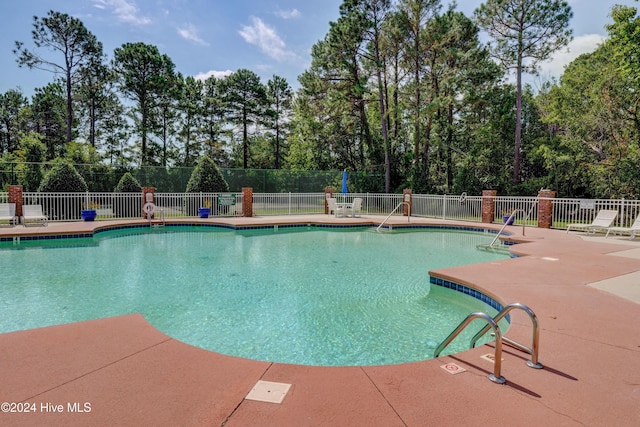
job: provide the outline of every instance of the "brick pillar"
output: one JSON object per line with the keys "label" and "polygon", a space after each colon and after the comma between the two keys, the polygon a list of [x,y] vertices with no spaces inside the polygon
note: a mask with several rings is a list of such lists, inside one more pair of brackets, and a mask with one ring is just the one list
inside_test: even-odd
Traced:
{"label": "brick pillar", "polygon": [[403,204],[403,215],[405,216],[409,216],[409,212],[413,211],[412,210],[412,190],[410,189],[404,189],[403,192],[403,202],[408,202],[408,205],[404,203]]}
{"label": "brick pillar", "polygon": [[9,203],[15,203],[16,205],[15,215],[18,217],[22,217],[23,195],[23,186],[19,185],[8,185],[8,193]]}
{"label": "brick pillar", "polygon": [[494,200],[497,195],[497,190],[483,190],[482,195],[482,223],[493,223],[495,214],[495,200]]}
{"label": "brick pillar", "polygon": [[[155,188],[153,187],[143,187],[142,192],[142,208],[148,202],[154,203],[155,205]],[[142,217],[146,219],[148,218],[146,213],[145,213],[143,209],[141,209]],[[155,213],[154,215],[151,215],[151,218],[154,218]]]}
{"label": "brick pillar", "polygon": [[555,196],[555,191],[550,190],[546,189],[541,189],[538,194],[538,228],[551,228],[553,220],[553,199]]}
{"label": "brick pillar", "polygon": [[328,215],[329,213],[329,209],[327,201],[328,198],[333,198],[334,189],[329,187],[325,188],[324,191],[325,196],[324,203],[324,213]]}
{"label": "brick pillar", "polygon": [[252,217],[253,215],[252,205],[253,189],[251,188],[242,188],[243,199],[242,204],[242,217]]}

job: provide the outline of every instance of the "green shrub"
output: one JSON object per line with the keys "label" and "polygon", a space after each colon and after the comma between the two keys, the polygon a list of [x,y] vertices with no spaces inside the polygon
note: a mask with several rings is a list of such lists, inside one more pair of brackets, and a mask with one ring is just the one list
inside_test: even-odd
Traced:
{"label": "green shrub", "polygon": [[[225,180],[220,169],[210,157],[205,155],[200,158],[198,163],[195,167],[187,184],[186,193],[209,193],[228,192],[229,188],[228,184]],[[199,203],[193,199],[188,198],[186,207],[188,215],[196,215]],[[211,207],[214,215],[216,212],[217,200],[205,199],[202,204],[207,207]],[[226,213],[228,206],[222,206],[218,213]]]}
{"label": "green shrub", "polygon": [[116,202],[113,207],[114,214],[118,217],[124,218],[141,216],[141,208],[140,203],[142,203],[142,187],[132,174],[126,171],[123,175],[116,186],[114,190],[115,193],[136,193],[129,196],[129,195],[122,197],[115,197]]}
{"label": "green shrub", "polygon": [[[86,192],[88,187],[85,181],[72,164],[67,161],[60,159],[56,159],[53,166],[45,175],[38,189],[39,192],[52,193]],[[47,198],[40,201],[43,206],[43,210],[50,218],[60,220],[70,220],[77,219],[83,207],[83,202],[82,198],[75,198],[66,203],[62,206],[57,203],[53,203],[51,199]]]}
{"label": "green shrub", "polygon": [[17,167],[18,177],[18,184],[22,185],[25,191],[36,191],[42,181],[44,175],[42,165],[45,160],[47,147],[42,141],[42,136],[31,131],[30,133],[22,137],[19,144],[19,148],[17,152],[17,160],[21,162]]}
{"label": "green shrub", "polygon": [[115,188],[113,192],[122,193],[142,193],[142,188],[138,181],[133,176],[130,172],[126,172],[121,178]]}
{"label": "green shrub", "polygon": [[227,183],[224,179],[222,173],[219,168],[209,156],[203,155],[193,171],[187,184],[186,191],[188,193],[197,193],[201,192],[205,193],[228,192],[229,188]]}
{"label": "green shrub", "polygon": [[72,164],[66,161],[57,158],[53,167],[45,175],[38,189],[39,192],[86,192],[88,188],[84,178],[80,175]]}

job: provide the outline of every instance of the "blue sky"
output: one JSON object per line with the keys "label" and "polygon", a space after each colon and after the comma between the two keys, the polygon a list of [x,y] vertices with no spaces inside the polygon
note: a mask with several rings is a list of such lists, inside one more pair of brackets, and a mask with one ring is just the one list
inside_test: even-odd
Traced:
{"label": "blue sky", "polygon": [[[142,42],[155,45],[173,60],[177,70],[186,75],[198,76],[219,75],[246,68],[256,72],[264,83],[275,74],[284,77],[294,89],[298,87],[297,77],[309,66],[311,46],[327,34],[330,22],[338,19],[341,0],[18,0],[3,3],[3,24],[0,28],[0,93],[19,87],[26,96],[32,96],[34,88],[43,86],[52,81],[52,75],[44,71],[19,68],[12,52],[16,40],[24,42],[27,47],[33,47],[31,36],[32,16],[44,17],[50,9],[69,14],[82,20],[84,24],[103,44],[105,52],[110,60],[114,49],[126,42]],[[594,50],[606,34],[605,25],[611,22],[609,14],[614,3],[638,7],[639,3],[633,0],[568,0],[575,13],[571,23],[575,38],[570,47],[570,52],[558,52],[550,63],[543,65],[541,81],[561,74],[563,67],[579,54]],[[483,0],[458,0],[458,9],[470,16]],[[529,79],[535,85],[535,79]]]}

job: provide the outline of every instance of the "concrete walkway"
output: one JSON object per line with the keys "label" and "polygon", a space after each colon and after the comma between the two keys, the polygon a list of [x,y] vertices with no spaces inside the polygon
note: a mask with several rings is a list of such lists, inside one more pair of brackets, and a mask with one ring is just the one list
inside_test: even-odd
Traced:
{"label": "concrete walkway", "polygon": [[[540,324],[540,360],[545,369],[537,370],[526,367],[527,354],[504,346],[502,371],[507,383],[501,386],[486,379],[494,364],[482,356],[493,353],[492,344],[433,360],[399,365],[364,367],[319,367],[260,362],[230,357],[189,346],[157,331],[138,314],[24,331],[0,334],[0,402],[9,402],[0,413],[0,426],[62,425],[247,426],[429,426],[452,425],[575,426],[640,426],[640,244],[621,237],[606,238],[527,227],[524,238],[520,227],[509,227],[514,241],[527,241],[510,249],[520,258],[432,271],[431,275],[479,288],[504,303],[521,302],[534,309]],[[377,224],[384,218],[365,215],[355,219],[314,215],[306,216],[190,220],[242,225],[328,222]],[[51,224],[47,227],[14,227],[0,230],[0,236],[23,236],[36,233],[60,234],[91,233],[93,229],[120,223],[108,222]],[[512,322],[507,336],[529,346],[531,339],[531,321],[520,312],[512,312]],[[279,397],[276,382],[291,385],[280,404],[245,399],[259,381],[267,381],[266,397]],[[453,224],[495,228],[500,226],[411,218],[411,224]],[[393,217],[395,224],[406,224],[406,218]],[[451,370],[465,371],[452,376]]]}

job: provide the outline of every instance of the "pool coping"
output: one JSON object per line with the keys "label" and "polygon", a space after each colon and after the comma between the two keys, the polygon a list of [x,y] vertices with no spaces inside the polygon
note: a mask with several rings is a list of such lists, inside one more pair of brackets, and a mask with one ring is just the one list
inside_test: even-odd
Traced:
{"label": "pool coping", "polygon": [[[518,227],[509,227],[509,242],[528,242],[509,249],[520,258],[432,271],[431,276],[483,290],[507,303],[517,301],[529,305],[538,315],[542,329],[540,359],[546,368],[538,372],[525,366],[526,354],[504,348],[502,370],[508,384],[499,386],[486,379],[493,366],[479,357],[494,350],[489,345],[437,359],[398,365],[365,367],[313,367],[249,361],[195,348],[163,335],[136,314],[5,334],[0,334],[1,374],[4,381],[0,388],[0,401],[45,403],[90,402],[91,412],[0,414],[2,425],[28,425],[51,422],[69,425],[133,424],[137,423],[197,425],[385,425],[466,424],[485,422],[534,426],[544,422],[556,425],[632,425],[640,422],[640,332],[632,319],[639,319],[640,304],[588,285],[640,271],[640,260],[623,254],[633,251],[627,242],[616,239],[584,241],[583,234],[528,228],[523,238]],[[293,222],[379,223],[380,217],[333,219],[324,215],[317,216],[224,219],[223,224],[246,225],[270,225]],[[293,384],[281,405],[243,399],[259,379]],[[507,335],[525,344],[531,335],[529,319],[513,313],[513,323]],[[89,225],[72,223],[64,225],[50,224],[49,230],[12,230],[19,235],[47,232],[74,233],[93,231]],[[412,223],[431,225],[460,225],[498,230],[498,225],[411,218]],[[439,366],[450,363],[461,365],[467,372],[450,376]],[[400,225],[407,220],[397,217],[391,223]]]}

